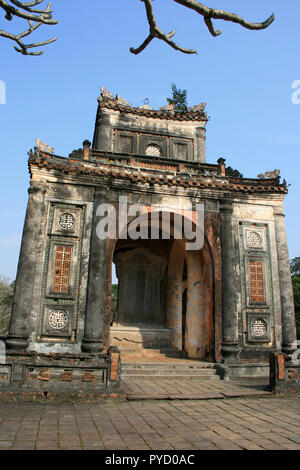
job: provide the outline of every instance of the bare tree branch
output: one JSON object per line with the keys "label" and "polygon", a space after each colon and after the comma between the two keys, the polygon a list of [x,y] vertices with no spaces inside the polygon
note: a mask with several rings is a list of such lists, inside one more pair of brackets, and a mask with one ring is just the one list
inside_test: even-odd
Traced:
{"label": "bare tree branch", "polygon": [[15,50],[24,55],[41,55],[45,51],[41,50],[36,52],[29,52],[29,49],[46,45],[47,45],[57,40],[54,38],[44,41],[25,45],[22,40],[25,37],[29,35],[42,25],[42,24],[53,25],[57,24],[57,20],[53,20],[52,17],[51,3],[49,2],[46,8],[42,10],[36,9],[34,7],[41,4],[44,0],[37,0],[30,2],[21,2],[17,0],[10,0],[10,4],[4,0],[0,0],[0,6],[5,12],[5,19],[11,21],[14,16],[17,17],[28,20],[29,28],[20,34],[16,35],[0,29],[0,36],[16,42],[19,47],[15,46]]}
{"label": "bare tree branch", "polygon": [[[212,19],[219,19],[239,24],[245,28],[252,30],[261,30],[265,29],[275,20],[274,13],[265,21],[261,23],[252,23],[233,13],[221,10],[210,8],[201,3],[196,0],[172,0],[185,7],[193,10],[203,16],[206,25],[209,31],[214,37],[218,36],[223,32],[220,30],[215,30]],[[187,49],[182,47],[170,40],[170,38],[174,36],[175,32],[173,31],[168,34],[164,34],[157,25],[155,18],[152,4],[152,0],[141,0],[145,3],[146,12],[150,30],[149,35],[143,43],[137,48],[130,48],[130,51],[135,54],[138,54],[146,48],[147,46],[155,37],[169,44],[171,47],[184,53],[191,54],[197,53],[197,51],[192,49]]]}
{"label": "bare tree branch", "polygon": [[173,42],[171,39],[175,34],[174,30],[167,34],[163,33],[157,25],[154,15],[152,4],[152,0],[140,0],[144,1],[146,10],[147,17],[150,29],[150,34],[142,44],[137,48],[130,48],[131,52],[136,55],[146,48],[146,47],[155,37],[165,42],[171,46],[171,47],[184,53],[191,54],[195,53],[198,51],[184,48]]}
{"label": "bare tree branch", "polygon": [[[41,42],[24,45],[22,39],[35,31],[41,24],[52,25],[57,24],[57,20],[52,19],[52,11],[50,1],[45,9],[36,8],[44,2],[44,0],[36,0],[27,2],[23,2],[18,0],[0,0],[0,7],[5,13],[5,19],[9,21],[16,17],[29,21],[29,27],[23,32],[19,34],[13,34],[0,29],[0,36],[11,40],[17,43],[15,50],[25,55],[41,55],[44,51],[31,52],[30,49],[43,46],[53,42],[57,39],[54,38]],[[274,15],[272,15],[265,21],[261,23],[252,23],[233,13],[221,10],[210,8],[196,0],[171,0],[187,8],[191,9],[202,16],[209,31],[213,36],[217,36],[221,34],[221,30],[215,30],[212,19],[228,21],[239,24],[245,28],[252,30],[261,30],[267,28],[274,20]],[[134,54],[138,54],[144,50],[155,37],[165,42],[174,49],[187,54],[194,54],[198,52],[194,49],[184,48],[173,41],[174,30],[167,34],[162,31],[158,26],[155,17],[152,4],[152,0],[139,0],[144,2],[149,28],[149,34],[139,47],[129,49]]]}

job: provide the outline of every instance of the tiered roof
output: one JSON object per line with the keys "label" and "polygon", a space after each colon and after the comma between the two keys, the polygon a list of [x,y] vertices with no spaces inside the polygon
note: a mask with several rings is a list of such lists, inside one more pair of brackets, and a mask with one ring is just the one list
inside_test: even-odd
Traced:
{"label": "tiered roof", "polygon": [[173,106],[169,104],[157,110],[152,109],[149,105],[145,105],[138,107],[134,107],[128,102],[118,95],[114,96],[108,91],[101,87],[101,94],[98,99],[99,107],[97,112],[101,112],[104,108],[136,115],[143,117],[163,120],[186,121],[207,121],[208,119],[205,110],[206,103],[201,103],[192,107],[188,107],[184,112],[176,112]]}
{"label": "tiered roof", "polygon": [[116,155],[110,152],[104,152],[89,149],[88,158],[85,158],[83,151],[70,154],[70,158],[61,157],[35,148],[29,155],[29,170],[31,175],[35,168],[45,169],[63,177],[67,175],[81,177],[88,177],[101,180],[106,179],[124,180],[135,185],[164,186],[172,188],[221,190],[227,193],[258,194],[287,194],[286,182],[281,183],[279,178],[252,179],[240,177],[230,176],[226,171],[223,158],[218,165],[163,159],[138,155],[120,154]]}

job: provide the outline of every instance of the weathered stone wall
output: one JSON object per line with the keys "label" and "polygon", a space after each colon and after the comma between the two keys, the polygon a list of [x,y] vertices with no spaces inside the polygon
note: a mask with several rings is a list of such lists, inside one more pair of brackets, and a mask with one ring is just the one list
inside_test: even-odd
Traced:
{"label": "weathered stone wall", "polygon": [[168,159],[175,159],[189,161],[198,161],[204,163],[206,160],[206,133],[205,129],[206,121],[201,122],[168,120],[160,118],[156,119],[133,114],[131,114],[129,108],[126,114],[117,111],[104,108],[98,114],[97,118],[93,143],[93,147],[98,150],[121,153],[147,155],[147,147],[155,147],[158,153],[156,155]]}
{"label": "weathered stone wall", "polygon": [[[90,241],[92,206],[93,208],[93,188],[80,185],[67,185],[62,181],[56,181],[48,184],[44,204],[44,218],[38,221],[40,225],[40,234],[37,248],[37,260],[33,288],[31,316],[30,321],[31,329],[29,341],[29,349],[41,352],[80,352],[85,322],[86,298]],[[57,256],[65,256],[65,252],[59,254],[59,250],[71,250],[71,260],[68,272],[68,260],[65,266],[57,265]],[[59,275],[55,277],[57,270],[65,269],[64,276]],[[65,312],[56,315],[52,312]]]}
{"label": "weathered stone wall", "polygon": [[236,268],[240,286],[241,286],[238,298],[239,335],[240,353],[240,359],[251,360],[251,359],[267,361],[271,351],[280,351],[282,346],[282,308],[280,292],[278,265],[278,256],[275,230],[274,209],[278,201],[268,196],[263,199],[253,198],[248,198],[244,201],[236,201],[234,207],[234,233],[236,249],[239,254],[236,260]]}
{"label": "weathered stone wall", "polygon": [[[40,233],[36,249],[37,259],[33,289],[31,318],[30,349],[41,352],[80,352],[85,333],[87,309],[87,294],[90,256],[97,260],[99,254],[92,248],[91,241],[92,218],[94,203],[94,186],[91,181],[83,185],[84,177],[78,177],[73,181],[67,178],[60,178],[48,183],[43,208],[45,216],[39,220]],[[238,334],[239,358],[249,360],[253,358],[265,360],[270,350],[279,350],[281,345],[281,314],[278,272],[272,199],[260,200],[247,198],[246,200],[235,199],[233,213],[232,237],[237,285],[236,309],[231,313],[238,317]],[[133,185],[123,185],[116,181],[108,190],[107,183],[103,184],[105,196],[104,200],[115,205],[118,214],[119,195],[127,194],[128,204],[142,204],[147,207],[155,205],[161,210],[179,212],[197,202],[205,203],[205,234],[211,254],[211,277],[213,281],[208,288],[207,296],[211,299],[209,309],[211,313],[207,318],[209,326],[206,330],[206,349],[217,361],[221,361],[220,351],[222,339],[221,262],[219,195],[214,195],[206,190],[204,194],[177,190],[170,187],[168,192],[159,188],[155,188],[144,190]],[[72,257],[68,293],[57,293],[53,291],[53,285],[55,266],[55,251],[57,247],[72,247]],[[111,320],[110,301],[111,266],[114,244],[113,240],[106,247],[107,252],[102,284],[103,320],[103,340],[106,347],[110,345],[109,333]],[[250,298],[250,262],[262,263],[264,302],[253,303]],[[65,312],[70,320],[68,325],[59,330],[49,327],[49,319],[54,310]],[[59,219],[68,213],[74,224],[70,230],[59,227]],[[252,323],[258,320],[257,331],[266,327],[266,334],[258,337],[250,333]],[[260,246],[248,246],[248,237],[254,245],[261,239]]]}
{"label": "weathered stone wall", "polygon": [[35,394],[43,399],[49,399],[51,396],[60,398],[64,398],[64,394],[68,393],[69,398],[74,394],[74,398],[80,398],[82,396],[92,395],[117,390],[120,384],[120,361],[119,352],[114,348],[110,348],[106,354],[81,354],[67,353],[63,354],[55,353],[48,354],[38,353],[9,353],[6,355],[5,362],[0,364],[0,397],[8,391],[13,395],[25,395],[32,396]]}

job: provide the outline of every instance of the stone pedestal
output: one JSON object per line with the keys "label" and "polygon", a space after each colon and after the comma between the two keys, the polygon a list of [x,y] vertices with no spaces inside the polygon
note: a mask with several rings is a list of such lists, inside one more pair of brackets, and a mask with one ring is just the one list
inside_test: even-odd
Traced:
{"label": "stone pedestal", "polygon": [[171,346],[172,330],[167,328],[143,325],[138,326],[112,326],[110,330],[111,345],[116,346],[121,350],[134,349],[132,350],[141,349],[155,349],[170,348]]}

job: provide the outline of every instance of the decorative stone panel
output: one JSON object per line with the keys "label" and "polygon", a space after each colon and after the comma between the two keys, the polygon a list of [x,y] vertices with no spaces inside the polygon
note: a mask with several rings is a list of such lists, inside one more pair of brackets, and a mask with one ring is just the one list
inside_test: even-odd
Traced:
{"label": "decorative stone panel", "polygon": [[[240,341],[242,341],[245,349],[242,353],[247,357],[252,357],[251,347],[255,351],[260,347],[262,351],[274,346],[275,336],[274,306],[273,295],[271,256],[269,225],[264,222],[254,221],[243,221],[239,220],[239,227],[240,271],[241,287]],[[248,210],[248,205],[245,204],[245,210]]]}
{"label": "decorative stone panel", "polygon": [[265,314],[261,314],[260,312],[247,312],[247,337],[249,342],[261,342],[266,343],[270,342],[271,337],[270,334],[270,320],[269,315]]}
{"label": "decorative stone panel", "polygon": [[69,236],[74,237],[78,237],[80,228],[80,209],[72,208],[67,206],[65,207],[61,207],[57,206],[54,210],[53,222],[51,229],[51,235],[61,235],[65,237]]}
{"label": "decorative stone panel", "polygon": [[244,242],[244,249],[248,251],[266,251],[266,231],[265,227],[258,227],[255,226],[251,227],[245,227],[243,228]]}
{"label": "decorative stone panel", "polygon": [[160,146],[152,144],[151,144],[146,147],[146,155],[149,156],[153,156],[160,157],[161,155],[161,150]]}
{"label": "decorative stone panel", "polygon": [[176,139],[172,138],[170,141],[170,157],[175,159],[188,161],[192,161],[193,159],[193,145],[191,140],[183,139]]}
{"label": "decorative stone panel", "polygon": [[125,132],[119,131],[115,131],[114,148],[115,152],[122,153],[137,153],[137,135],[134,133]]}
{"label": "decorative stone panel", "polygon": [[140,136],[140,143],[139,154],[143,155],[147,155],[147,149],[149,146],[154,147],[159,147],[161,150],[160,156],[165,158],[169,156],[168,153],[168,141],[167,137],[161,136],[143,134],[143,135]]}
{"label": "decorative stone panel", "polygon": [[78,297],[80,286],[81,255],[85,210],[85,205],[78,204],[49,201],[48,236],[45,248],[45,254],[40,307],[40,314],[38,322],[37,341],[40,342],[52,340],[57,342],[76,341],[78,312]]}
{"label": "decorative stone panel", "polygon": [[61,337],[70,338],[72,334],[73,324],[73,305],[57,304],[49,304],[45,306],[43,322],[43,328],[42,332],[43,336],[57,337]]}

